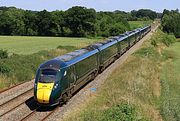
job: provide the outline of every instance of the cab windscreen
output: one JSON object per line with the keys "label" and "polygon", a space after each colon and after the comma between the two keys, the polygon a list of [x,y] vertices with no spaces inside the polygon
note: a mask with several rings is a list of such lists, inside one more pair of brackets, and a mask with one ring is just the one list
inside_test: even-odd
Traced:
{"label": "cab windscreen", "polygon": [[52,69],[45,69],[41,71],[39,78],[39,82],[44,83],[51,83],[56,81],[57,77],[57,71]]}

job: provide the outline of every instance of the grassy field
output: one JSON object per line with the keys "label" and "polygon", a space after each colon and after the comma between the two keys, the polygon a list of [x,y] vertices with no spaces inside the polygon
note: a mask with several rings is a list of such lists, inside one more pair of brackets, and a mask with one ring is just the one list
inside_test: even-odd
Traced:
{"label": "grassy field", "polygon": [[[153,40],[151,39],[143,44],[142,48],[129,57],[127,61],[123,65],[118,67],[109,77],[101,87],[97,91],[97,93],[92,96],[80,107],[76,110],[71,112],[70,111],[71,115],[67,115],[64,120],[68,121],[75,120],[82,121],[86,120],[91,121],[116,121],[121,120],[130,121],[139,120],[146,121],[150,120],[155,121],[160,121],[167,118],[167,121],[174,120],[179,120],[179,104],[180,100],[179,93],[179,81],[180,79],[178,74],[180,61],[177,58],[173,61],[172,57],[179,57],[179,55],[174,53],[179,53],[180,45],[178,42],[172,45],[168,48],[162,41],[158,41],[158,46],[155,47],[151,44]],[[166,64],[170,59],[174,64],[175,68],[171,67],[172,73],[170,73],[167,80],[167,74],[169,66],[166,66]],[[154,35],[156,39],[158,37],[163,33],[159,31]],[[166,48],[175,50],[170,53],[166,51]],[[164,83],[169,83],[164,85],[161,81],[162,78],[166,78]],[[164,34],[160,36],[165,36]],[[175,78],[170,78],[173,76]],[[171,103],[170,101],[174,101]]]}
{"label": "grassy field", "polygon": [[162,90],[161,101],[160,106],[161,104],[161,111],[165,121],[180,121],[180,84],[180,47],[180,42],[174,43],[171,47],[167,48],[165,52],[169,54],[166,54],[171,57],[166,61],[167,62],[163,64],[161,75]]}
{"label": "grassy field", "polygon": [[145,26],[146,25],[150,25],[148,24],[152,23],[152,21],[128,21],[128,22],[130,25],[131,29],[133,29]]}
{"label": "grassy field", "polygon": [[99,41],[99,39],[95,39],[79,38],[75,38],[57,37],[35,37],[17,36],[0,36],[0,49],[3,49],[8,50],[9,53],[24,54],[30,54],[35,53],[41,50],[45,50],[54,49],[58,46],[60,45],[63,46],[74,46],[80,48],[78,47],[83,47],[91,43]]}

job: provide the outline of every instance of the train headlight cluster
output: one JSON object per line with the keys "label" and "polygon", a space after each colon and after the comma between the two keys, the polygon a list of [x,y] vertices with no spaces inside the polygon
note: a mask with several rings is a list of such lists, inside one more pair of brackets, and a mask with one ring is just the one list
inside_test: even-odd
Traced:
{"label": "train headlight cluster", "polygon": [[58,84],[56,84],[53,89],[56,89],[58,86]]}
{"label": "train headlight cluster", "polygon": [[34,83],[34,88],[37,88],[37,83]]}

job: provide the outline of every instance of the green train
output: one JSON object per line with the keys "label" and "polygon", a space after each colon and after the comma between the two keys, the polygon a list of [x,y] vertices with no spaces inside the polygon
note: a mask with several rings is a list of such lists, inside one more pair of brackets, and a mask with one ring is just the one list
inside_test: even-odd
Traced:
{"label": "green train", "polygon": [[151,31],[151,26],[147,26],[145,27],[136,29],[132,31],[127,32],[111,38],[105,41],[97,43],[75,51],[66,54],[52,59],[45,62],[40,65],[37,72],[34,84],[34,98],[38,105],[46,106],[50,106],[55,105],[62,103],[66,103],[76,91],[80,89],[87,83],[92,80],[100,73],[104,70],[112,63],[122,55],[129,49],[149,32]]}

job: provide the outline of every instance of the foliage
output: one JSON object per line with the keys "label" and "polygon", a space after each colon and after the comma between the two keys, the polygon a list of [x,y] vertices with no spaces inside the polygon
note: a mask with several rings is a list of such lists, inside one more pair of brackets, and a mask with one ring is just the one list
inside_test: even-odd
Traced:
{"label": "foliage", "polygon": [[69,9],[65,12],[65,19],[67,27],[72,31],[72,36],[83,36],[91,34],[89,35],[95,35],[95,27],[96,15],[96,11],[93,9],[88,9],[84,7],[73,7]]}
{"label": "foliage", "polygon": [[146,21],[128,21],[128,23],[129,23],[132,30],[138,28],[146,26],[151,24],[153,22],[150,20]]}
{"label": "foliage", "polygon": [[30,80],[34,77],[35,72],[40,63],[42,63],[44,59],[43,58],[46,58],[50,56],[46,56],[42,58],[42,56],[43,56],[40,52],[39,54],[27,55],[26,56],[24,55],[20,56],[15,54],[6,59],[4,59],[0,60],[0,63],[2,63],[0,69],[0,74],[2,74],[9,77],[13,81],[18,80],[19,82],[23,81]]}
{"label": "foliage", "polygon": [[3,11],[1,15],[0,16],[0,34],[3,35],[24,35],[24,29],[25,27],[23,19],[24,19],[24,10],[14,8],[10,8],[6,11]]}
{"label": "foliage", "polygon": [[137,120],[136,112],[134,106],[132,106],[128,104],[121,104],[119,105],[110,107],[110,108],[105,111],[104,112],[102,121],[123,121],[121,120],[126,121],[130,121]]}
{"label": "foliage", "polygon": [[175,42],[176,42],[176,39],[174,35],[165,33],[160,30],[158,30],[158,31],[151,39],[151,44],[156,47],[159,46],[157,45],[163,43],[164,45],[169,46]]}
{"label": "foliage", "polygon": [[1,62],[0,65],[0,74],[4,74],[8,75],[10,71],[10,67],[9,66],[4,64],[4,63]]}
{"label": "foliage", "polygon": [[167,46],[171,46],[169,45],[173,43],[176,42],[176,37],[175,39],[174,35],[165,35],[162,40],[162,42]]}
{"label": "foliage", "polygon": [[[152,14],[153,12],[149,10],[139,10],[135,16],[133,12],[129,13],[123,11],[119,11],[117,10],[113,12],[97,12],[93,9],[89,9],[85,7],[76,6],[64,11],[58,11],[58,10],[50,12],[45,10],[39,11],[34,11],[18,9],[14,7],[0,7],[0,35],[10,35],[43,36],[62,36],[85,37],[89,37],[102,36],[107,37],[119,34],[124,32],[130,30],[130,26],[127,21],[131,20],[149,20],[149,18],[152,18]],[[143,16],[143,18],[140,17]]]}
{"label": "foliage", "polygon": [[178,10],[171,10],[173,11],[164,10],[162,18],[162,23],[163,31],[164,31],[168,33],[173,33],[176,37],[180,37],[180,14]]}
{"label": "foliage", "polygon": [[7,50],[2,50],[1,48],[0,53],[0,59],[8,58],[8,54]]}
{"label": "foliage", "polygon": [[147,9],[141,9],[137,11],[135,10],[131,11],[133,17],[134,16],[138,18],[143,18],[143,20],[148,20],[149,17],[152,21],[153,20],[157,17],[157,13],[151,10]]}
{"label": "foliage", "polygon": [[97,35],[100,36],[106,37],[111,36],[117,35],[121,33],[125,33],[123,32],[130,30],[130,26],[128,22],[126,20],[124,14],[123,15],[118,12],[98,12],[97,15],[97,20],[96,27]]}

